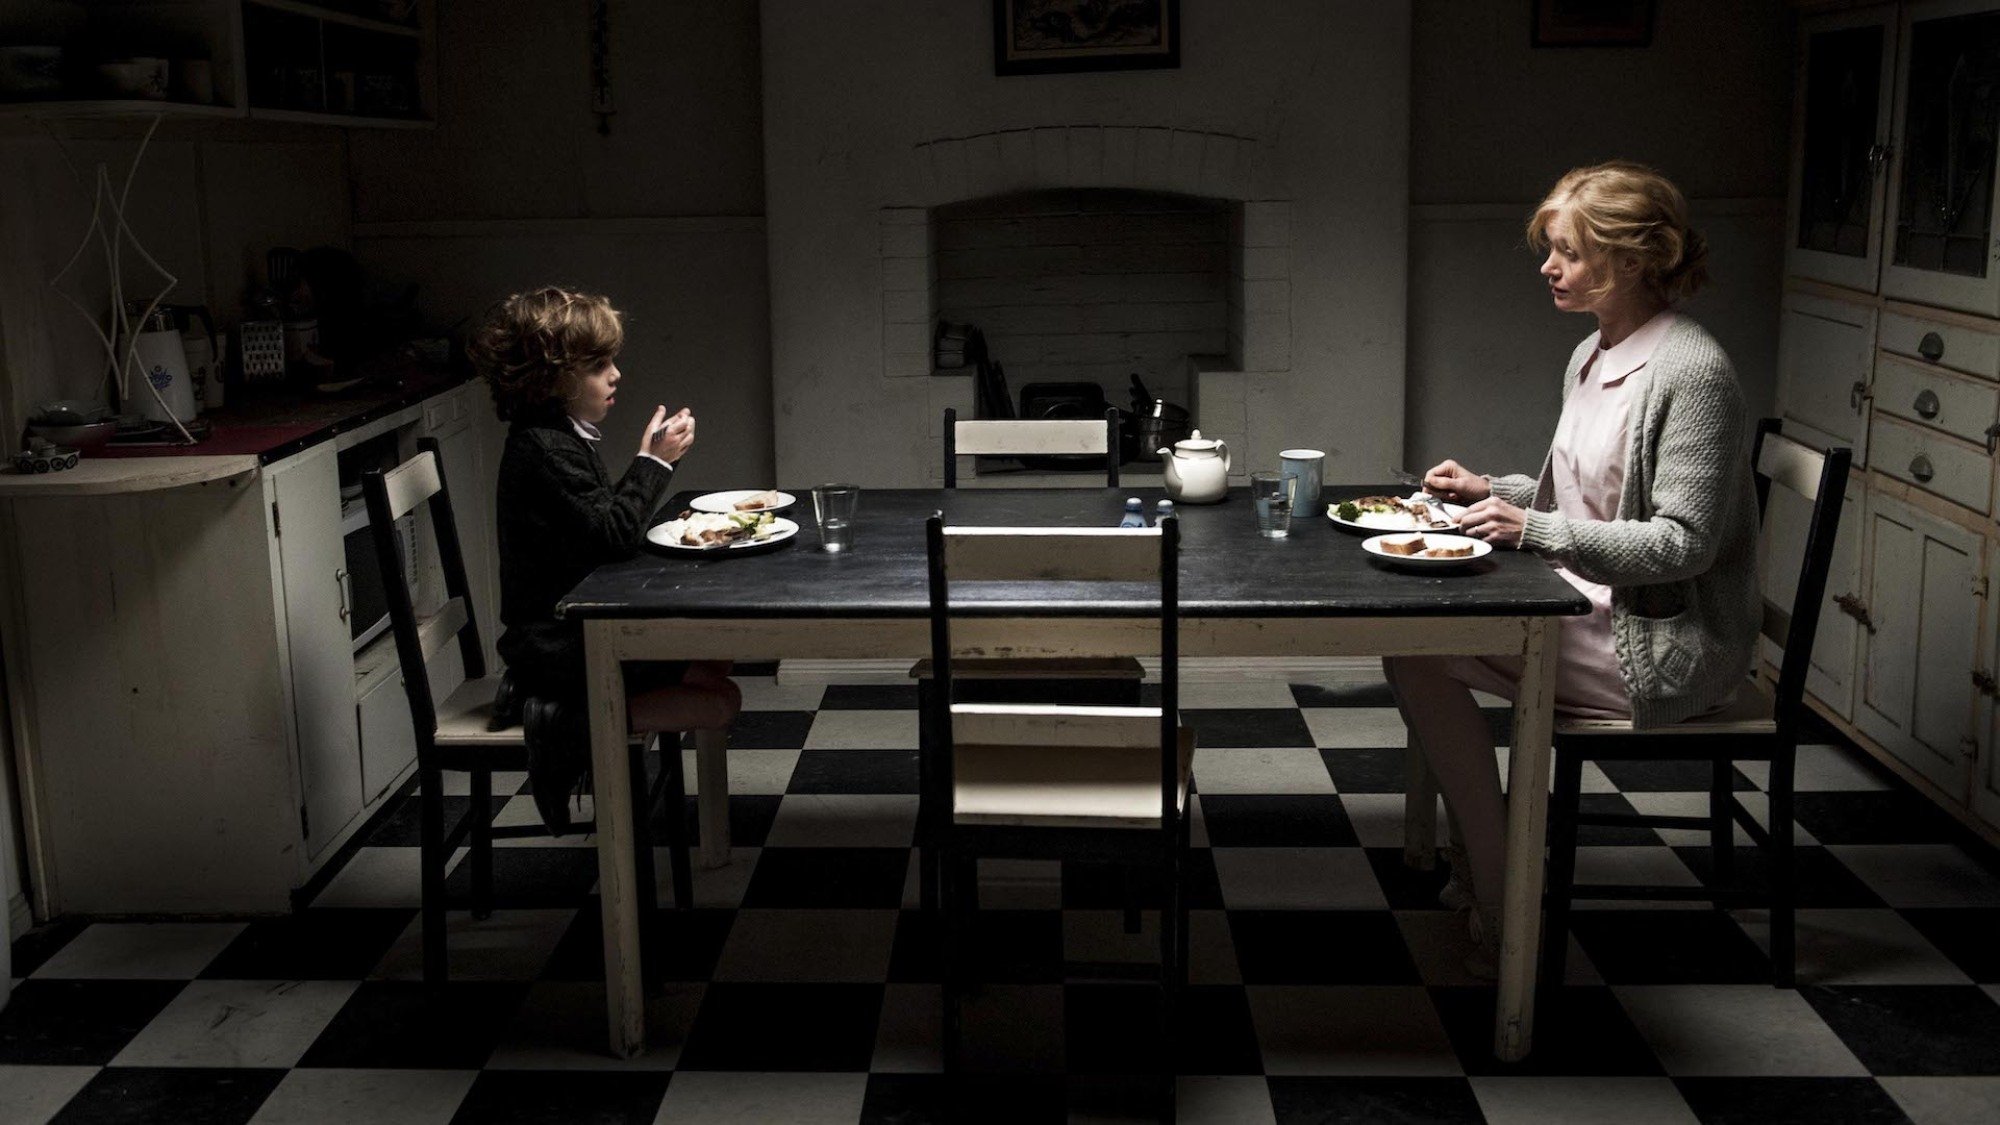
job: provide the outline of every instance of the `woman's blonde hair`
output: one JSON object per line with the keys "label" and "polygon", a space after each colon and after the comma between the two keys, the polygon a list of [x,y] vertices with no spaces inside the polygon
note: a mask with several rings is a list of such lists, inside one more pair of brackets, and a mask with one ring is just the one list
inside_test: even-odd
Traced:
{"label": "woman's blonde hair", "polygon": [[551,401],[565,401],[575,396],[581,380],[613,360],[623,345],[622,315],[602,296],[550,286],[512,295],[497,303],[467,341],[467,355],[488,382],[499,417],[508,420]]}
{"label": "woman's blonde hair", "polygon": [[[1673,183],[1654,169],[1633,162],[1616,161],[1570,170],[1555,184],[1527,223],[1527,240],[1539,252],[1546,252],[1550,242],[1549,227],[1563,213],[1572,216],[1570,236],[1578,255],[1595,267],[1627,255],[1637,261],[1642,282],[1669,303],[1676,303],[1694,294],[1708,282],[1706,239],[1688,224],[1686,198]],[[1605,279],[1590,296],[1597,299],[1610,291],[1616,280],[1607,270]]]}

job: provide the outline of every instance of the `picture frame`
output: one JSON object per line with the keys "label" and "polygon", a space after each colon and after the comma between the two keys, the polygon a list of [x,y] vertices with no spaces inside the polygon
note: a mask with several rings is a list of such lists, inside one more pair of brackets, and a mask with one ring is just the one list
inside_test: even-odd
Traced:
{"label": "picture frame", "polygon": [[993,0],[994,66],[997,76],[1180,67],[1179,0]]}
{"label": "picture frame", "polygon": [[1651,45],[1656,0],[1532,0],[1531,47],[1647,47]]}

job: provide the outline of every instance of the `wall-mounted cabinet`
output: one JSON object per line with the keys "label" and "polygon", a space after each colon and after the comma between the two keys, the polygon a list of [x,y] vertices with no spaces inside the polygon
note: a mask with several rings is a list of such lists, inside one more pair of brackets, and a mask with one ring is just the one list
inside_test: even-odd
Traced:
{"label": "wall-mounted cabinet", "polygon": [[1893,98],[1897,10],[1892,4],[1805,20],[1798,41],[1794,131],[1798,141],[1793,159],[1788,273],[1872,293],[1878,279]]}
{"label": "wall-mounted cabinet", "polygon": [[70,116],[125,114],[243,118],[356,127],[423,127],[434,121],[436,0],[144,0],[112,5],[59,0],[26,0],[0,20],[0,113]]}

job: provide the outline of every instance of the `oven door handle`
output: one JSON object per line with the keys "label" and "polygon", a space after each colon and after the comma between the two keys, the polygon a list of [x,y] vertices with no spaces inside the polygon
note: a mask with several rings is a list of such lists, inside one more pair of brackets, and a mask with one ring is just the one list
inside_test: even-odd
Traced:
{"label": "oven door handle", "polygon": [[351,577],[349,571],[344,568],[338,568],[334,576],[340,593],[339,616],[342,621],[351,621]]}

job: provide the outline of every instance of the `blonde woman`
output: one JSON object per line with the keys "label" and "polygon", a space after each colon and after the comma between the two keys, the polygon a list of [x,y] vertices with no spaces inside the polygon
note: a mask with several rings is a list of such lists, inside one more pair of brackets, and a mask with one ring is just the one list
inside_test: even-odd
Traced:
{"label": "blonde woman", "polygon": [[[1704,239],[1688,225],[1685,198],[1664,176],[1641,165],[1617,162],[1572,170],[1560,179],[1528,221],[1527,239],[1546,256],[1540,270],[1557,310],[1594,315],[1598,329],[1577,346],[1564,373],[1562,414],[1539,475],[1483,476],[1447,459],[1425,474],[1427,491],[1468,508],[1462,530],[1497,546],[1535,551],[1590,600],[1591,614],[1562,620],[1555,703],[1560,714],[1631,719],[1640,726],[1670,723],[1727,705],[1750,666],[1757,626],[1756,517],[1745,407],[1731,362],[1711,335],[1675,307],[1706,281]],[[1416,749],[1425,755],[1455,816],[1452,880],[1441,897],[1450,905],[1468,905],[1476,949],[1467,967],[1490,974],[1499,939],[1494,911],[1502,894],[1504,806],[1491,733],[1472,696],[1474,689],[1513,699],[1520,675],[1520,659],[1411,657],[1385,659],[1385,670]]]}

